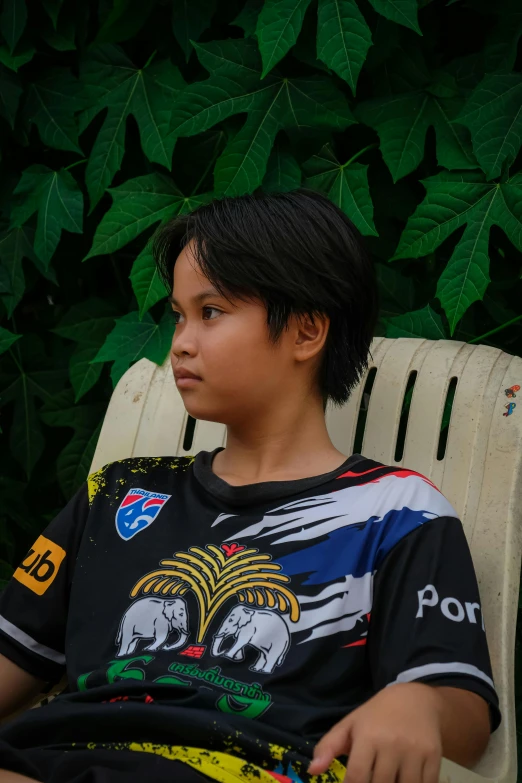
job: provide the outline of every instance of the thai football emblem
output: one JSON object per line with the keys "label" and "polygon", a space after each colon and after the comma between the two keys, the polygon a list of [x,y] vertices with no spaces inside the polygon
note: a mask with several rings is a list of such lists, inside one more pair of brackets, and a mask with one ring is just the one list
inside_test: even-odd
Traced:
{"label": "thai football emblem", "polygon": [[116,512],[115,521],[116,529],[121,538],[126,541],[130,539],[138,533],[152,524],[171,495],[151,492],[140,488],[132,488],[127,493]]}

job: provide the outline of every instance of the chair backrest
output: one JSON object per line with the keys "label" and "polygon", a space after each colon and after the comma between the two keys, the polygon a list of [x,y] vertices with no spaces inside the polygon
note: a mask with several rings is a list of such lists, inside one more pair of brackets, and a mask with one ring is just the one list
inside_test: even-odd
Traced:
{"label": "chair backrest", "polygon": [[[454,506],[463,522],[477,572],[495,682],[499,695],[503,718],[474,774],[451,765],[452,774],[443,780],[460,781],[476,780],[515,781],[517,772],[514,691],[514,654],[521,554],[522,480],[522,406],[505,408],[519,399],[507,396],[506,389],[522,383],[522,360],[492,347],[442,340],[376,338],[372,345],[372,359],[366,374],[343,408],[326,407],[326,423],[332,441],[337,449],[349,456],[353,450],[359,411],[367,408],[361,454],[388,464],[406,466],[429,477]],[[190,448],[183,450],[188,415],[173,378],[169,357],[161,367],[144,358],[131,367],[119,381],[109,404],[91,467],[91,473],[109,462],[131,456],[183,456],[226,445],[226,426],[197,419]],[[444,456],[438,459],[441,424],[449,389],[455,389]],[[401,460],[395,460],[398,434],[404,431],[403,402],[415,376]],[[376,368],[370,395],[364,392],[367,377]]]}

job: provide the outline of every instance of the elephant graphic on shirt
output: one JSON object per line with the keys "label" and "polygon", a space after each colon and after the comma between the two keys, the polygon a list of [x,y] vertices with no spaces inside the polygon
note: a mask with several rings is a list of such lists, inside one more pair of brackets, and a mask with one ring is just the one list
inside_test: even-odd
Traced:
{"label": "elephant graphic on shirt", "polygon": [[[151,643],[143,649],[150,651],[163,650],[174,650],[183,646],[188,638],[188,613],[186,603],[183,598],[177,598],[170,600],[146,597],[133,602],[121,619],[116,641],[119,646],[118,657],[128,655],[133,653],[141,639],[152,639]],[[166,644],[168,637],[174,630],[180,635],[173,644]]]}
{"label": "elephant graphic on shirt", "polygon": [[[222,656],[241,662],[244,658],[244,649],[248,644],[259,650],[259,656],[256,662],[249,668],[253,671],[267,673],[271,673],[276,666],[280,666],[283,662],[290,644],[290,635],[287,625],[280,615],[273,611],[256,609],[238,605],[231,610],[214,635],[211,653],[215,657]],[[227,651],[222,650],[222,642],[231,635],[235,641]]]}

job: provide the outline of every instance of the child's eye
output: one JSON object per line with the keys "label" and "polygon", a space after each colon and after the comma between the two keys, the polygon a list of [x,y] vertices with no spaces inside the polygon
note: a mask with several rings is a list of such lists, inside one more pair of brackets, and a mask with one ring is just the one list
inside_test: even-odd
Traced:
{"label": "child's eye", "polygon": [[[171,309],[171,311],[170,312],[173,318],[176,325],[179,323],[179,316],[181,315],[178,311]],[[204,306],[201,311],[213,311],[218,313],[222,312],[216,308],[209,306]],[[205,320],[214,320],[213,318],[209,318]]]}
{"label": "child's eye", "polygon": [[[222,312],[216,308],[210,306],[206,306],[202,308],[205,312],[205,310],[209,310],[219,313]],[[208,320],[212,320],[214,319],[210,319]]]}

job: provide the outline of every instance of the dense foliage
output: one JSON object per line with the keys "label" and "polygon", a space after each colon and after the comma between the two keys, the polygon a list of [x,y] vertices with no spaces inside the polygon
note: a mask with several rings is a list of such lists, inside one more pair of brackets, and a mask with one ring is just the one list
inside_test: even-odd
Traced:
{"label": "dense foliage", "polygon": [[34,536],[55,515],[87,475],[106,405],[116,382],[132,363],[144,356],[161,364],[166,356],[174,327],[147,243],[160,222],[219,195],[294,188],[300,183],[322,190],[348,214],[364,235],[377,261],[382,300],[379,334],[487,342],[517,354],[522,348],[521,316],[522,178],[520,171],[522,76],[517,69],[517,48],[522,29],[519,0],[258,0],[5,0],[0,6],[0,465],[0,577],[6,579]]}

